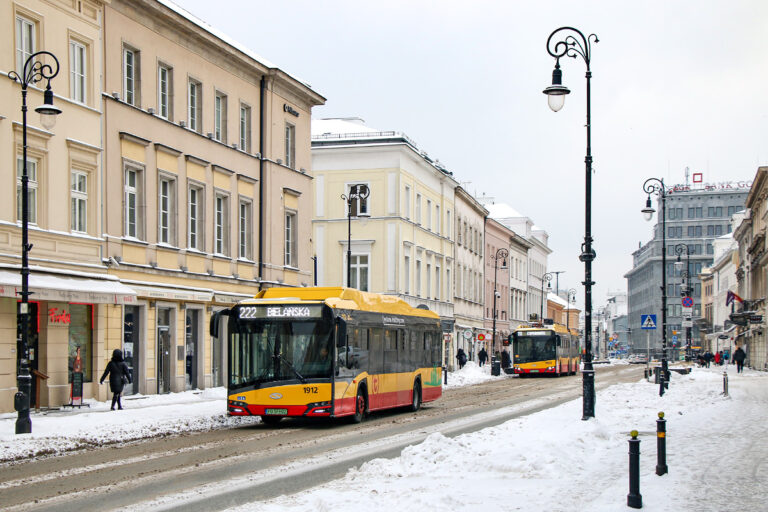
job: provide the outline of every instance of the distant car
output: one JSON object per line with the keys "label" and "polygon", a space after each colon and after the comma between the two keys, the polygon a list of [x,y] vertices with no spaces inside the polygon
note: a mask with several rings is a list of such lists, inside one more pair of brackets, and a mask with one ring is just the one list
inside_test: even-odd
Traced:
{"label": "distant car", "polygon": [[629,357],[628,363],[633,364],[644,364],[648,362],[648,360],[647,355],[643,354],[634,354]]}

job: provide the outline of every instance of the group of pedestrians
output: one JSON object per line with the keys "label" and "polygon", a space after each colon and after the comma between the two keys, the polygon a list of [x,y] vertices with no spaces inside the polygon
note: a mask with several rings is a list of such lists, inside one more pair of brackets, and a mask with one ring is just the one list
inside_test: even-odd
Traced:
{"label": "group of pedestrians", "polygon": [[[713,361],[715,365],[720,366],[728,362],[730,355],[728,351],[718,351],[714,354],[708,350],[706,352],[698,356],[698,362],[700,366],[709,368]],[[737,373],[742,373],[744,362],[746,358],[746,352],[739,346],[734,352],[731,359],[731,362],[737,365]]]}
{"label": "group of pedestrians", "polygon": [[[465,365],[468,359],[465,351],[461,347],[457,351],[456,357],[460,370]],[[501,366],[504,368],[508,368],[511,364],[511,358],[509,353],[507,350],[503,350],[501,354]],[[484,365],[488,359],[488,354],[484,347],[478,353],[478,363],[481,368]]]}

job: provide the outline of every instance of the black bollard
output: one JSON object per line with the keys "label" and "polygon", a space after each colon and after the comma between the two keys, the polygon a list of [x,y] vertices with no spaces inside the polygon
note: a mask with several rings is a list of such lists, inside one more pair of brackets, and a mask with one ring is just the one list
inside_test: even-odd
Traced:
{"label": "black bollard", "polygon": [[657,421],[657,457],[656,474],[660,476],[666,474],[668,471],[668,467],[666,463],[666,420],[664,420],[664,413],[659,411],[658,415],[659,419]]}
{"label": "black bollard", "polygon": [[445,367],[444,365],[442,369],[443,373],[444,379],[444,383],[446,386],[448,382],[448,378],[447,365]]}
{"label": "black bollard", "polygon": [[726,372],[724,370],[723,375],[723,392],[722,394],[727,397],[728,395],[728,376]]}
{"label": "black bollard", "polygon": [[629,493],[627,496],[627,505],[632,508],[642,508],[642,496],[640,493],[640,440],[637,439],[638,433],[636,430],[631,431],[632,438],[629,441]]}

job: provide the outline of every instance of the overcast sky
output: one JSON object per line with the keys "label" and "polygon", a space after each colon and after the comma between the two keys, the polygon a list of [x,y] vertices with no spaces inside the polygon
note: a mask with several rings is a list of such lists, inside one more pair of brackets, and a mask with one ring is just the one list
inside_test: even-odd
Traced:
{"label": "overcast sky", "polygon": [[562,270],[560,288],[575,287],[582,303],[584,270],[578,258],[584,234],[585,83],[585,64],[580,58],[562,61],[563,83],[572,90],[560,112],[552,113],[541,91],[550,84],[554,61],[545,50],[547,37],[559,26],[572,26],[601,40],[592,46],[592,150],[594,161],[592,204],[594,246],[598,256],[593,266],[595,308],[604,303],[608,290],[626,290],[625,273],[632,268],[631,252],[651,237],[652,228],[639,213],[646,199],[641,186],[648,177],[664,178],[667,184],[684,183],[685,168],[704,173],[704,181],[752,180],[759,165],[768,165],[768,4],[765,0],[593,1],[473,1],[247,0],[174,0],[178,4],[288,72],[304,80],[328,100],[325,106],[314,109],[313,118],[359,116],[375,129],[403,131],[434,158],[438,158],[471,193],[492,195],[526,215],[550,234],[549,270]]}

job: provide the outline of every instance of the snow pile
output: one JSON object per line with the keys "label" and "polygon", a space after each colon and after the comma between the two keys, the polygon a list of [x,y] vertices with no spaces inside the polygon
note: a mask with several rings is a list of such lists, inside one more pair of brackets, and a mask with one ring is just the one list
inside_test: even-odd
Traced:
{"label": "snow pile", "polygon": [[[597,394],[596,419],[583,422],[581,399],[488,429],[451,438],[435,433],[418,445],[407,447],[397,459],[376,459],[350,471],[342,480],[291,496],[240,507],[234,510],[272,512],[318,510],[357,511],[363,502],[369,511],[442,509],[456,511],[473,511],[489,506],[496,510],[531,510],[612,512],[627,509],[629,431],[639,429],[641,442],[641,491],[645,511],[708,511],[765,509],[762,490],[768,481],[762,461],[768,457],[768,444],[760,440],[768,415],[768,374],[747,371],[739,376],[730,368],[730,397],[722,396],[722,369],[696,369],[691,375],[674,375],[665,397],[658,397],[658,385],[642,382],[613,386]],[[656,421],[658,412],[664,410],[667,420],[667,476],[656,477]]]}
{"label": "snow pile", "polygon": [[32,434],[15,435],[16,414],[0,414],[0,462],[60,453],[81,448],[118,443],[147,438],[178,434],[183,432],[200,431],[256,423],[260,419],[245,417],[227,417],[226,412],[226,388],[220,387],[211,389],[161,395],[133,395],[122,399],[124,411],[109,411],[110,402],[87,401],[90,407],[36,413],[32,413]]}
{"label": "snow pile", "polygon": [[468,361],[461,369],[448,373],[448,383],[442,387],[447,389],[451,388],[467,386],[476,384],[499,378],[511,377],[502,371],[500,377],[492,376],[490,372],[491,368],[491,364],[486,364],[480,368],[477,363],[473,361]]}

